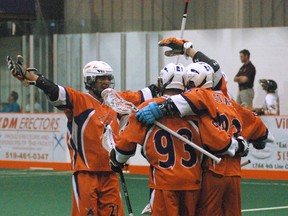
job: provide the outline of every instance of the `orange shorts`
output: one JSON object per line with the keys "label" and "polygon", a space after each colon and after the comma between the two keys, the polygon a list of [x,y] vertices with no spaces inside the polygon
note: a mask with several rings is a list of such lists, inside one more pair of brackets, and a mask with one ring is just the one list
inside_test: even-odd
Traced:
{"label": "orange shorts", "polygon": [[150,201],[152,210],[152,216],[164,216],[162,215],[169,216],[182,215],[189,216],[193,216],[195,215],[196,205],[200,194],[200,190],[189,190],[185,191],[183,190],[179,191],[173,190],[158,190],[156,188],[152,194]]}
{"label": "orange shorts", "polygon": [[228,177],[230,176],[223,176],[215,174],[209,171],[203,173],[201,195],[197,207],[196,211],[196,215],[203,216],[209,215],[218,216],[231,216],[229,215],[237,216],[241,216],[241,202],[240,181],[241,177],[237,176]]}
{"label": "orange shorts", "polygon": [[73,174],[72,183],[73,191],[72,212],[72,216],[122,216],[124,215],[118,180],[117,174],[113,172],[94,172],[80,171]]}

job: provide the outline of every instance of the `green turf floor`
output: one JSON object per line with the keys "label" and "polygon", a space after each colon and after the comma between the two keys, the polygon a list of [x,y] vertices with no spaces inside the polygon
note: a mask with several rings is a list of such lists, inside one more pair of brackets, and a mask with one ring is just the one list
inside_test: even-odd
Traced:
{"label": "green turf floor", "polygon": [[[71,207],[71,174],[67,172],[37,171],[9,170],[0,170],[0,216],[16,215],[27,216],[69,216]],[[268,216],[288,216],[288,181],[275,181],[253,180],[243,179],[241,184],[242,190],[242,203],[243,215]],[[127,185],[134,213],[135,216],[140,215],[140,212],[147,203],[148,199],[147,176],[135,175],[125,175]],[[279,207],[284,209],[275,209],[275,207]],[[273,208],[264,210],[261,208],[269,208]]]}

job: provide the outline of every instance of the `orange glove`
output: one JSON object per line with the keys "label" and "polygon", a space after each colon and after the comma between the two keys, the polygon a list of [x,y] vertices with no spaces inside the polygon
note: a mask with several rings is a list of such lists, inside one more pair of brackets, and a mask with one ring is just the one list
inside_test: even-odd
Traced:
{"label": "orange glove", "polygon": [[[172,56],[179,55],[183,55],[185,52],[184,44],[190,41],[174,38],[167,38],[158,42],[159,47],[166,46],[171,48],[171,50],[165,51],[165,55],[170,57]],[[192,47],[192,42],[191,45]]]}

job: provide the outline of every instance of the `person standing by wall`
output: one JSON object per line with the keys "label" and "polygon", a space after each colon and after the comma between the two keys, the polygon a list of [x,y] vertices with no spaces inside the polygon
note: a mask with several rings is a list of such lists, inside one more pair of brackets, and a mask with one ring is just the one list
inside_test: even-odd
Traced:
{"label": "person standing by wall", "polygon": [[242,105],[248,108],[253,106],[254,92],[253,86],[256,73],[256,69],[255,67],[250,60],[250,52],[246,49],[244,49],[240,51],[240,59],[243,64],[234,78],[234,82],[237,82],[239,86],[239,91],[237,97],[237,102]]}
{"label": "person standing by wall", "polygon": [[20,112],[20,106],[17,102],[18,98],[19,97],[17,92],[16,91],[12,91],[8,97],[8,104],[4,106],[2,110],[0,111],[3,112]]}

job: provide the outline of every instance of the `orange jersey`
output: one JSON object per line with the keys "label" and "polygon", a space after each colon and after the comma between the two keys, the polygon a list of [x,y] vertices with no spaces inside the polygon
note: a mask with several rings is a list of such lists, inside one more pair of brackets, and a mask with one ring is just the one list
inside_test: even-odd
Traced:
{"label": "orange jersey", "polygon": [[[191,190],[200,189],[201,176],[200,159],[200,153],[186,143],[184,143],[162,129],[154,125],[147,127],[138,122],[135,117],[135,114],[132,114],[127,127],[120,136],[120,138],[116,145],[116,159],[120,162],[125,161],[135,153],[137,142],[143,147],[143,152],[146,158],[153,168],[150,173],[149,187],[162,190]],[[172,129],[172,130],[185,137],[197,144],[200,144],[200,139],[197,127],[197,123],[186,119],[182,119],[178,117],[168,117],[160,120],[159,122]],[[164,98],[156,98],[152,101],[160,102],[166,99]],[[148,101],[140,106],[142,107],[147,105]]]}
{"label": "orange jersey", "polygon": [[[102,136],[104,129],[106,123],[110,124],[115,134],[119,133],[119,122],[117,118],[117,113],[107,106],[96,99],[88,93],[83,93],[68,87],[59,86],[59,99],[50,103],[55,106],[61,109],[64,109],[68,119],[68,137],[69,135],[68,143],[71,159],[73,172],[82,171],[111,171],[109,164],[109,153],[102,146]],[[136,105],[139,105],[142,101],[142,94],[139,92],[122,92],[121,95],[124,99],[128,99]]]}
{"label": "orange jersey", "polygon": [[[207,129],[203,131],[215,130],[215,128],[227,134],[231,137],[236,137],[241,134],[242,128],[242,119],[238,114],[231,100],[227,97],[220,91],[212,91],[211,89],[195,88],[190,91],[178,96],[174,102],[178,109],[182,111],[182,114],[203,115],[202,117],[205,122],[202,126]],[[213,166],[213,161],[208,158],[204,164],[204,167],[218,174],[230,176],[236,175],[240,175],[240,157],[236,157],[232,158],[228,156],[223,156],[221,162],[215,166]],[[225,147],[227,144],[227,138],[223,139],[224,136],[219,137],[211,136],[211,133],[206,133],[201,136],[203,145],[207,147],[212,153],[216,150],[213,148],[219,148],[219,146]],[[225,162],[228,160],[233,162]],[[222,152],[226,151],[224,148]],[[210,117],[206,114],[209,113]],[[186,101],[186,104],[183,102]],[[183,99],[179,98],[182,97]]]}
{"label": "orange jersey", "polygon": [[[178,96],[173,101],[182,114],[203,115],[202,113],[208,113],[214,119],[209,124],[209,116],[206,122],[202,127],[206,127],[209,132],[209,128],[217,127],[225,132],[232,137],[236,137],[241,134],[246,140],[256,140],[262,137],[267,137],[267,129],[259,117],[255,117],[252,112],[246,110],[231,100],[220,91],[213,91],[209,89],[191,89],[191,91]],[[213,167],[213,162],[209,159],[205,162],[204,167],[218,174],[226,176],[240,176],[241,171],[240,164],[240,157],[236,156],[232,158],[228,156],[224,156],[219,164]],[[203,144],[204,146],[208,146],[208,149],[213,152],[214,151],[209,144],[215,147],[223,145],[224,140],[220,137],[216,139],[212,136],[206,133],[207,134],[201,135]],[[201,125],[199,125],[200,130],[201,132]],[[225,142],[227,142],[227,138],[225,138]],[[184,101],[188,102],[185,105]]]}

